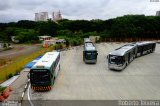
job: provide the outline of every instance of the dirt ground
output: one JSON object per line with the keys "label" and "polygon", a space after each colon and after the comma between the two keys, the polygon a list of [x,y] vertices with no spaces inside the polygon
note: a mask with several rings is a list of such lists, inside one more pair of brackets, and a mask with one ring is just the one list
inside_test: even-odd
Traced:
{"label": "dirt ground", "polygon": [[[15,44],[11,46],[13,46],[13,49],[8,50],[4,51],[1,51],[0,54],[0,59],[2,59],[6,61],[6,64],[8,64],[14,60],[15,59],[21,56],[25,56],[30,54],[38,50],[39,50],[40,46],[41,45],[29,45],[19,44]],[[1,67],[5,66],[4,65],[3,63],[3,66],[1,64],[0,67]]]}
{"label": "dirt ground", "polygon": [[21,45],[23,44],[17,45],[19,44],[14,44],[13,47],[13,49],[5,51],[0,52],[0,58],[9,59],[15,58],[20,56],[27,55],[36,51],[41,47],[38,45],[23,45],[25,44]]}

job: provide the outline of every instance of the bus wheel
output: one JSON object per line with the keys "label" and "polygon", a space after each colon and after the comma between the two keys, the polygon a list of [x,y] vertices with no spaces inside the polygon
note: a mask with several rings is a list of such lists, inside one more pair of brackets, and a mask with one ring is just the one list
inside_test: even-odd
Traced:
{"label": "bus wheel", "polygon": [[126,67],[128,64],[128,62],[126,62]]}
{"label": "bus wheel", "polygon": [[127,64],[126,62],[124,68],[126,68]]}

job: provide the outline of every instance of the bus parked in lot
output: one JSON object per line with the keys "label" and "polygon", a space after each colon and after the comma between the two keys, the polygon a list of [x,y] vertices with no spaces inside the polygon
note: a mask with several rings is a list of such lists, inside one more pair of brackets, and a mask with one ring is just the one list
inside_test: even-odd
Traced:
{"label": "bus parked in lot", "polygon": [[58,52],[48,52],[31,68],[30,73],[30,77],[31,87],[33,90],[40,91],[44,91],[51,90],[52,86],[53,85],[54,85],[56,77],[57,77],[58,73],[58,72],[60,69],[60,53]]}
{"label": "bus parked in lot", "polygon": [[131,62],[137,57],[150,53],[154,52],[156,45],[156,43],[154,42],[138,42],[136,43],[128,44],[121,47],[117,49],[112,52],[107,56],[108,60],[108,65],[109,69],[120,70],[122,70]]}
{"label": "bus parked in lot", "polygon": [[151,53],[155,51],[156,43],[154,42],[138,42],[136,43],[138,48],[137,55],[136,56],[138,57],[146,54]]}
{"label": "bus parked in lot", "polygon": [[92,41],[88,38],[84,38],[84,46],[83,57],[83,61],[86,63],[96,63],[97,61],[97,57],[98,53],[95,46],[94,45]]}

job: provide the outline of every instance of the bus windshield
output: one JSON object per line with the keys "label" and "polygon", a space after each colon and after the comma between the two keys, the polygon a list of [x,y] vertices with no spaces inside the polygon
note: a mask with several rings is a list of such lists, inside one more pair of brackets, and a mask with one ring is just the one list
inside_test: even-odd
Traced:
{"label": "bus windshield", "polygon": [[50,74],[48,70],[32,70],[30,74],[31,81],[36,84],[39,84],[50,83]]}
{"label": "bus windshield", "polygon": [[114,56],[110,55],[110,62],[111,64],[115,64],[120,65],[118,64],[123,64],[124,60],[123,62],[123,57],[121,56]]}
{"label": "bus windshield", "polygon": [[92,51],[90,52],[86,52],[86,59],[90,60],[97,59],[97,51]]}

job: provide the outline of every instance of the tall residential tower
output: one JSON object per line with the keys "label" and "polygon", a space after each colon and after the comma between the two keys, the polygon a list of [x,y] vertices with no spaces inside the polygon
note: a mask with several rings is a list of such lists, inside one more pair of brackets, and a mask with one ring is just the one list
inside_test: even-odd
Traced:
{"label": "tall residential tower", "polygon": [[[48,12],[38,12],[40,13],[35,13],[35,21],[47,21],[49,19]],[[62,20],[62,16],[60,11],[56,12],[53,12],[52,15],[52,20],[56,22],[56,21],[61,20]]]}
{"label": "tall residential tower", "polygon": [[157,11],[156,14],[156,16],[160,16],[160,11]]}
{"label": "tall residential tower", "polygon": [[52,17],[54,21],[62,20],[62,16],[60,11],[56,12],[54,12],[52,13]]}
{"label": "tall residential tower", "polygon": [[35,21],[47,21],[49,19],[48,14],[48,12],[38,12],[40,13],[35,13]]}

